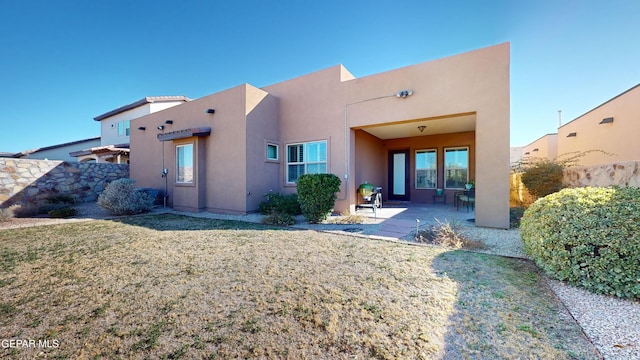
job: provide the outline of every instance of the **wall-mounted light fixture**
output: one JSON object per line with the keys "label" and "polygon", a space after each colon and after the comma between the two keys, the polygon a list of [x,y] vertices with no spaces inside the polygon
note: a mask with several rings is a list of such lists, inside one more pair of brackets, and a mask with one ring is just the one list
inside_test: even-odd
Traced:
{"label": "wall-mounted light fixture", "polygon": [[163,131],[165,127],[163,126],[165,125],[160,125],[156,127],[158,128],[157,129],[162,131],[162,129]]}
{"label": "wall-mounted light fixture", "polygon": [[215,113],[215,109],[210,109],[212,108],[208,109],[204,112],[208,114],[213,114]]}
{"label": "wall-mounted light fixture", "polygon": [[411,90],[403,90],[396,93],[396,97],[401,98],[405,98],[412,95],[413,93],[413,91]]}
{"label": "wall-mounted light fixture", "polygon": [[524,155],[528,155],[531,153],[529,152],[525,152]]}
{"label": "wall-mounted light fixture", "polygon": [[576,137],[577,135],[577,133],[576,132],[572,132],[570,133],[565,137]]}
{"label": "wall-mounted light fixture", "polygon": [[167,120],[166,119],[165,124],[173,124],[173,120]]}
{"label": "wall-mounted light fixture", "polygon": [[537,148],[535,148],[531,151],[536,152],[540,150]]}
{"label": "wall-mounted light fixture", "polygon": [[599,124],[603,124],[612,123],[614,122],[614,118],[612,117],[607,117],[609,118],[605,118],[600,121]]}
{"label": "wall-mounted light fixture", "polygon": [[426,126],[422,125],[420,126],[418,126],[418,130],[422,133],[426,128]]}
{"label": "wall-mounted light fixture", "polygon": [[142,130],[142,131],[146,130],[146,127],[142,126],[138,127],[138,130]]}

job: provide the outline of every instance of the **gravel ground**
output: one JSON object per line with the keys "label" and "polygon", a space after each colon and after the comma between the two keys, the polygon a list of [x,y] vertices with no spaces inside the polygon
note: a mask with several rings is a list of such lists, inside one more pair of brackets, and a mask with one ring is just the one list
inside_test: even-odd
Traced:
{"label": "gravel ground", "polygon": [[[640,359],[640,302],[593,294],[589,292],[548,278],[549,284],[591,341],[602,354],[605,359],[616,360],[625,360]],[[506,256],[526,258],[521,243],[519,230],[505,230],[481,228],[466,225],[463,230],[469,237],[483,242],[488,248],[476,251]],[[94,204],[83,204],[76,207],[80,213],[72,219],[50,219],[46,218],[26,219],[16,219],[0,224],[0,228],[13,228],[76,221],[84,221],[95,219],[108,218],[108,215]],[[380,227],[379,223],[344,225],[332,225],[324,224],[312,225],[298,223],[296,227],[341,233],[347,233],[367,237],[376,232]],[[183,213],[160,208],[155,208],[154,213],[168,212],[196,217],[259,222],[262,217],[259,213],[240,216],[205,213]]]}

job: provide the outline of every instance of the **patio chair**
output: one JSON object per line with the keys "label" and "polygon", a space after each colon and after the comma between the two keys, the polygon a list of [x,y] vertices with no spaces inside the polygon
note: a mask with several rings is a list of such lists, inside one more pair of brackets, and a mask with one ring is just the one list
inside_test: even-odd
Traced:
{"label": "patio chair", "polygon": [[460,203],[465,204],[466,204],[467,210],[468,211],[470,210],[468,209],[474,210],[475,206],[475,187],[465,191],[463,193],[455,198],[457,211],[459,210]]}
{"label": "patio chair", "polygon": [[377,208],[382,208],[382,187],[377,187],[367,183],[366,183],[359,186],[358,191],[362,198],[365,204],[360,204],[356,205],[356,209],[366,207],[371,207],[375,215]]}

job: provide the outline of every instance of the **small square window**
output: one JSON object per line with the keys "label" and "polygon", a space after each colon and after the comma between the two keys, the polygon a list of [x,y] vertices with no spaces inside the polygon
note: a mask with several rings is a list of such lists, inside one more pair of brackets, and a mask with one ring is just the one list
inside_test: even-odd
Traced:
{"label": "small square window", "polygon": [[276,161],[278,160],[278,145],[268,143],[266,149],[266,156],[267,160]]}

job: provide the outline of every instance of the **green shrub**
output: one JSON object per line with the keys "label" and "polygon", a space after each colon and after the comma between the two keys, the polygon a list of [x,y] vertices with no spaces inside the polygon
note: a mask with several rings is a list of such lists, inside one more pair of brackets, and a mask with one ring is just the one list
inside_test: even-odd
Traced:
{"label": "green shrub", "polygon": [[295,224],[295,219],[291,214],[283,212],[279,212],[274,210],[272,213],[262,218],[262,223],[264,224],[280,226],[289,226]]}
{"label": "green shrub", "polygon": [[48,215],[52,218],[65,218],[73,216],[77,214],[77,210],[75,208],[69,207],[63,207],[61,208],[52,210],[48,212]]}
{"label": "green shrub", "polygon": [[549,160],[540,160],[527,165],[521,177],[522,182],[530,194],[536,197],[543,197],[563,189],[563,171],[565,166],[560,162]]}
{"label": "green shrub", "polygon": [[47,202],[51,204],[73,204],[75,203],[75,199],[72,195],[66,194],[60,194],[47,198]]}
{"label": "green shrub", "polygon": [[587,187],[585,188],[565,189],[540,199],[526,210],[521,222],[521,235],[525,250],[538,265],[552,277],[583,287],[593,292],[614,295],[619,297],[640,299],[640,188],[603,188]]}
{"label": "green shrub", "polygon": [[311,223],[318,223],[324,220],[333,208],[335,204],[336,197],[341,181],[335,174],[304,174],[299,177],[297,184],[297,191],[302,213],[307,221]]}
{"label": "green shrub", "polygon": [[108,184],[104,191],[98,196],[97,204],[111,215],[129,215],[143,213],[151,210],[155,199],[150,192],[144,191],[135,191],[134,186],[135,180],[126,178],[115,180]]}
{"label": "green shrub", "polygon": [[266,215],[270,215],[274,211],[281,213],[285,213],[293,216],[301,214],[301,210],[300,205],[297,194],[289,194],[287,195],[275,192],[270,192],[265,195],[266,200],[260,203],[258,209],[262,214]]}

